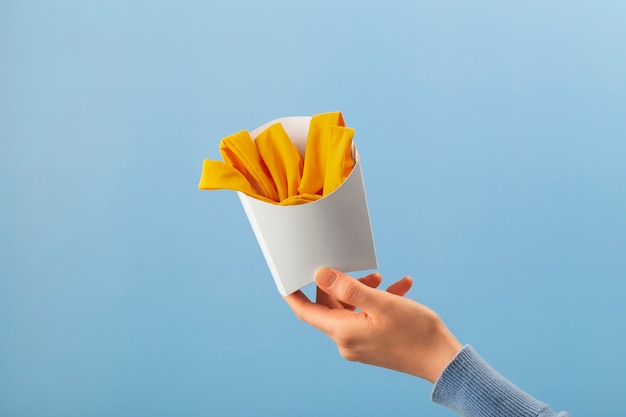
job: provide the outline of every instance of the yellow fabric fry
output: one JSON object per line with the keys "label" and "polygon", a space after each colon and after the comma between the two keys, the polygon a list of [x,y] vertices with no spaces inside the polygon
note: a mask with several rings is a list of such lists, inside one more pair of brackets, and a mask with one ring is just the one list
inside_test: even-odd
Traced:
{"label": "yellow fabric fry", "polygon": [[332,112],[315,115],[311,118],[305,151],[303,176],[300,186],[298,190],[300,194],[323,194],[326,167],[329,133],[330,126],[346,126],[341,112]]}
{"label": "yellow fabric fry", "polygon": [[252,197],[268,202],[272,203],[273,201],[259,194],[244,175],[236,169],[221,161],[205,159],[203,163],[203,167],[201,177],[198,188],[206,190],[228,189],[242,192]]}
{"label": "yellow fabric fry", "polygon": [[353,129],[345,127],[344,119],[340,111],[316,115],[311,118],[304,160],[280,123],[276,123],[265,130],[253,141],[248,131],[241,131],[233,135],[225,137],[220,144],[220,152],[225,162],[205,159],[199,185],[199,189],[231,189],[269,203],[284,205],[297,205],[315,201],[335,191],[351,173],[354,165],[352,150]]}
{"label": "yellow fabric fry", "polygon": [[288,205],[297,205],[304,204],[315,201],[323,197],[317,194],[299,194],[290,197],[280,202],[279,205],[287,206]]}
{"label": "yellow fabric fry", "polygon": [[350,173],[354,163],[351,153],[352,147],[352,141],[354,134],[354,129],[345,127],[334,126],[330,126],[328,135],[326,169],[324,176],[323,195],[328,195],[337,189],[343,182],[346,177],[345,172]]}
{"label": "yellow fabric fry", "polygon": [[[346,148],[344,158],[344,163],[343,180],[344,182],[351,173],[353,168],[356,163],[353,155],[353,151],[354,147],[351,139],[349,144]],[[354,129],[352,129],[352,138],[354,133]]]}
{"label": "yellow fabric fry", "polygon": [[265,130],[255,139],[255,141],[259,154],[267,167],[275,186],[278,195],[278,199],[281,203],[289,198],[298,194],[298,189],[301,180],[303,168],[303,160],[299,152],[280,123],[276,123]]}
{"label": "yellow fabric fry", "polygon": [[223,138],[220,145],[220,151],[225,163],[229,164],[243,174],[248,180],[252,187],[257,188],[260,194],[275,202],[280,201],[275,187],[267,168],[260,155],[254,142],[247,131],[241,131],[233,135]]}

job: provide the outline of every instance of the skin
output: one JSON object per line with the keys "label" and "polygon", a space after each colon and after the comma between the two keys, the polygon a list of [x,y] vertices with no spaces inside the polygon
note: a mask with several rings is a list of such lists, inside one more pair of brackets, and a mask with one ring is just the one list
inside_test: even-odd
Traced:
{"label": "skin", "polygon": [[381,274],[376,273],[357,279],[334,269],[322,269],[316,274],[317,292],[316,302],[311,302],[300,290],[284,298],[299,319],[324,332],[337,344],[340,353],[345,359],[373,365],[413,375],[434,383],[443,370],[460,350],[462,346],[435,312],[423,305],[404,297],[412,285],[412,279],[407,276],[394,283],[385,291],[377,288],[382,282]]}

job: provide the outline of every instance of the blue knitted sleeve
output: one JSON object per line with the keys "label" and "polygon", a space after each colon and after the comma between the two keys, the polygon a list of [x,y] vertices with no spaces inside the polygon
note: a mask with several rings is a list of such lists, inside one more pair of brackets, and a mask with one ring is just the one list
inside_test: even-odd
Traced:
{"label": "blue knitted sleeve", "polygon": [[431,398],[434,402],[445,406],[465,417],[568,417],[569,413],[563,412],[555,413],[549,406],[533,398],[503,377],[480,357],[471,346],[466,345],[447,366],[434,384]]}

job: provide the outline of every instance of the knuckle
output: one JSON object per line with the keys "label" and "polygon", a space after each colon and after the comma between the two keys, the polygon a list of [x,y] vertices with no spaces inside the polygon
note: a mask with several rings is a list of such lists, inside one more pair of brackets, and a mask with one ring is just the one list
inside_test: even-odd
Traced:
{"label": "knuckle", "polygon": [[360,289],[356,284],[356,282],[348,282],[342,289],[342,299],[345,301],[349,302],[357,298],[357,297],[359,293]]}
{"label": "knuckle", "polygon": [[349,348],[354,345],[354,338],[348,335],[345,334],[335,335],[335,340],[336,344],[342,348]]}
{"label": "knuckle", "polygon": [[360,347],[361,343],[360,339],[358,336],[351,333],[342,333],[334,337],[335,342],[341,350],[354,351]]}

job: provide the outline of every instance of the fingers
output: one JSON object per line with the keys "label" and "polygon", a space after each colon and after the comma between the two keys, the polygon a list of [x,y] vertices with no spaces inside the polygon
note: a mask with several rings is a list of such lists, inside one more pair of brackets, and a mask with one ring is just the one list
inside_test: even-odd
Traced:
{"label": "fingers", "polygon": [[297,318],[325,332],[329,331],[329,322],[328,317],[330,310],[327,306],[320,304],[312,303],[301,291],[297,291],[283,298],[294,312]]}
{"label": "fingers", "polygon": [[325,292],[318,286],[316,289],[316,303],[324,305],[332,309],[341,309],[346,307],[349,308],[349,306],[346,306],[340,302],[336,299]]}
{"label": "fingers", "polygon": [[317,272],[316,278],[317,286],[324,292],[344,304],[363,309],[375,308],[379,304],[377,300],[385,293],[372,288],[353,278],[339,271],[332,269],[323,269]]}
{"label": "fingers", "polygon": [[396,295],[403,296],[411,289],[413,282],[412,278],[406,275],[405,277],[396,282],[392,284],[387,288],[387,292],[391,293]]}
{"label": "fingers", "polygon": [[[351,311],[355,311],[355,307],[346,303],[343,303],[339,301],[325,292],[319,287],[317,287],[316,298],[316,303],[325,305],[330,308],[337,309],[347,309]],[[357,279],[359,281],[371,288],[376,288],[382,283],[382,277],[379,273],[375,272],[363,277]]]}
{"label": "fingers", "polygon": [[[318,287],[316,303],[311,302],[304,293],[298,291],[284,298],[299,319],[322,331],[335,340],[340,340],[348,332],[361,331],[371,325],[371,317],[384,309],[395,295],[404,296],[412,286],[412,279],[407,276],[392,284],[385,292],[377,289],[383,278],[376,272],[358,280],[337,270],[329,269],[321,269],[316,276],[316,280]],[[358,307],[362,312],[354,312]]]}
{"label": "fingers", "polygon": [[359,281],[368,286],[371,288],[376,288],[380,285],[382,281],[382,277],[380,273],[376,272],[373,273],[368,275],[364,277],[358,278],[358,282]]}
{"label": "fingers", "polygon": [[354,329],[364,325],[364,317],[353,311],[342,309],[332,309],[322,304],[312,303],[301,291],[298,291],[285,297],[284,298],[295,314],[297,318],[325,333],[332,338],[339,332],[345,331],[345,329]]}
{"label": "fingers", "polygon": [[[376,288],[380,285],[382,281],[382,277],[379,273],[376,272],[360,278],[357,280],[371,288]],[[356,310],[355,306],[343,302],[339,302],[343,307],[352,311]]]}

